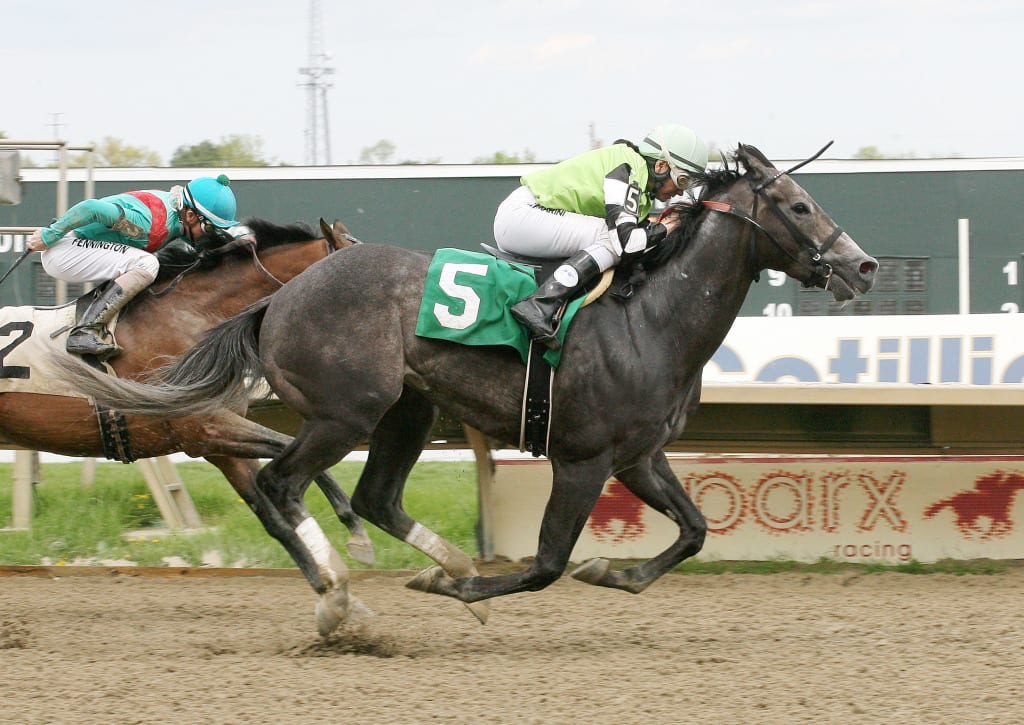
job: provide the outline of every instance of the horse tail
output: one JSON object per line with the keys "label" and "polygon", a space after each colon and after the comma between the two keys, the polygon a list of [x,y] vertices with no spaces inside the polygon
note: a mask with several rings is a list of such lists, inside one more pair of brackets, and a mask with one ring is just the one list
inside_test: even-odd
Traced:
{"label": "horse tail", "polygon": [[241,312],[207,331],[197,344],[167,365],[153,369],[146,377],[139,381],[119,379],[96,370],[79,359],[64,355],[52,355],[50,360],[64,375],[65,381],[101,404],[123,413],[151,417],[175,418],[196,415],[209,415],[226,408],[238,411],[245,409],[253,392],[261,383],[262,365],[259,356],[259,330],[271,298],[267,297],[247,307]]}

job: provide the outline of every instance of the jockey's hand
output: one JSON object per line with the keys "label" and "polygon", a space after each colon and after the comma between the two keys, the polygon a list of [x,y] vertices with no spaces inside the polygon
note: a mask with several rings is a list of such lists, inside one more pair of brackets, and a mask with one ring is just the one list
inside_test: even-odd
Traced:
{"label": "jockey's hand", "polygon": [[666,228],[666,234],[669,234],[679,227],[680,223],[680,219],[678,215],[670,215],[658,222]]}
{"label": "jockey's hand", "polygon": [[41,236],[41,229],[37,229],[27,238],[25,245],[28,250],[32,252],[40,252],[46,249],[47,247]]}
{"label": "jockey's hand", "polygon": [[233,247],[247,246],[256,247],[257,243],[254,231],[248,226],[243,224],[239,224],[229,228],[227,232],[233,239]]}
{"label": "jockey's hand", "polygon": [[647,248],[655,246],[665,239],[668,234],[676,225],[670,228],[665,222],[658,222],[648,227],[647,232],[648,239]]}

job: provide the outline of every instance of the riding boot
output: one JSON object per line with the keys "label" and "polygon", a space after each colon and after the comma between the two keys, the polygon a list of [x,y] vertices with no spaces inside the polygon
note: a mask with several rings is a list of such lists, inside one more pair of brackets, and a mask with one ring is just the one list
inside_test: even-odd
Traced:
{"label": "riding boot", "polygon": [[117,355],[122,350],[113,342],[109,342],[103,338],[112,337],[105,327],[127,303],[152,282],[152,277],[139,270],[131,270],[109,283],[103,291],[96,295],[82,316],[80,323],[71,330],[66,345],[67,352],[79,355],[93,355],[103,360]]}
{"label": "riding boot", "polygon": [[511,314],[530,331],[533,338],[553,350],[557,350],[561,347],[556,335],[560,325],[563,311],[566,304],[576,292],[601,271],[597,262],[587,251],[580,251],[568,259],[533,293],[511,307]]}

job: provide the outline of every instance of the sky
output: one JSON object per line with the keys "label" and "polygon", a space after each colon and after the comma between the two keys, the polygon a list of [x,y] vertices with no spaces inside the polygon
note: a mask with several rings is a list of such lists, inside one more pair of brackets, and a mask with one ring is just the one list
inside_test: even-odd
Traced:
{"label": "sky", "polygon": [[[826,158],[850,158],[869,145],[886,155],[922,157],[1024,157],[1023,3],[1018,0],[772,0],[611,2],[606,0],[321,0],[317,35],[335,73],[326,94],[331,162],[357,163],[363,150],[385,140],[395,145],[394,161],[466,163],[501,152],[554,162],[622,137],[637,140],[657,122],[688,124],[719,150],[752,143],[773,159],[802,159],[834,139]],[[109,136],[156,152],[166,165],[177,148],[239,135],[256,138],[270,163],[302,164],[306,161],[307,93],[299,68],[310,64],[310,0],[134,0],[0,0],[0,130],[10,139],[92,143]]]}

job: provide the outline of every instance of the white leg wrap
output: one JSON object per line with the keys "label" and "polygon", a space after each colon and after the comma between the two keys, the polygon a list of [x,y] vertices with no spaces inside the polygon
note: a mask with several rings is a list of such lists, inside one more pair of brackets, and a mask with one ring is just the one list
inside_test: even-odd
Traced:
{"label": "white leg wrap", "polygon": [[310,552],[318,566],[325,571],[332,571],[330,563],[330,554],[332,547],[316,521],[311,517],[306,517],[294,530]]}
{"label": "white leg wrap", "polygon": [[443,541],[439,536],[427,529],[417,522],[413,526],[405,539],[405,542],[423,552],[439,563],[448,562],[449,552]]}

